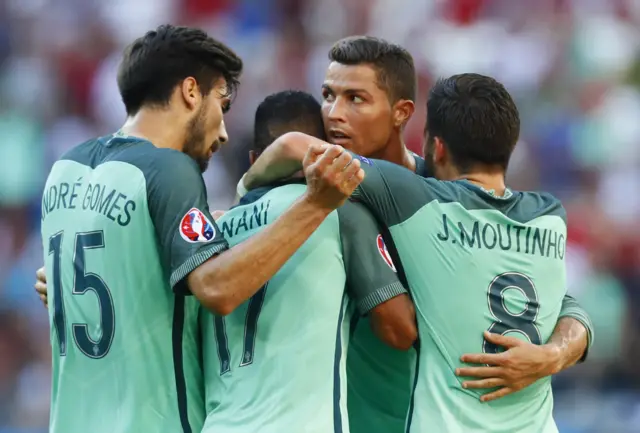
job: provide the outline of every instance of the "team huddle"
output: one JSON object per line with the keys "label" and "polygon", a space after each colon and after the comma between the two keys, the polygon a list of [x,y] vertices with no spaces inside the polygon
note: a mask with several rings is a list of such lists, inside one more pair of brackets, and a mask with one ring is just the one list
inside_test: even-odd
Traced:
{"label": "team huddle", "polygon": [[128,117],[120,131],[79,144],[55,163],[49,175],[42,198],[42,234],[45,262],[35,286],[49,309],[53,366],[50,432],[55,433],[124,433],[143,432],[282,433],[555,432],[551,376],[585,359],[593,332],[588,315],[566,292],[565,260],[567,224],[563,205],[550,194],[514,191],[505,185],[505,174],[520,131],[519,112],[507,90],[492,78],[468,72],[439,80],[428,95],[423,158],[406,149],[401,135],[415,108],[416,76],[412,56],[401,46],[367,36],[340,39],[331,49],[320,102],[303,91],[284,91],[266,97],[256,110],[249,170],[238,183],[238,203],[227,211],[210,212],[202,174],[214,152],[228,141],[223,118],[238,87],[244,62],[230,49],[198,29],[163,25],[133,42],[126,50],[118,73],[118,84]]}

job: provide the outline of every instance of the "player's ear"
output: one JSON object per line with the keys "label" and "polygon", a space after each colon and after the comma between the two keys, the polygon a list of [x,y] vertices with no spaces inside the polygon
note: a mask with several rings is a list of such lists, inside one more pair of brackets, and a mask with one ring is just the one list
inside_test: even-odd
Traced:
{"label": "player's ear", "polygon": [[415,105],[413,101],[404,99],[401,99],[395,103],[393,112],[394,118],[394,126],[397,128],[403,128],[415,112]]}
{"label": "player's ear", "polygon": [[188,77],[182,81],[180,88],[180,93],[185,104],[190,111],[194,110],[198,107],[202,100],[202,95],[199,88],[197,81],[192,77]]}
{"label": "player's ear", "polygon": [[444,143],[437,135],[434,139],[434,150],[433,154],[434,158],[434,163],[439,165],[443,165],[447,162],[449,158],[448,151]]}
{"label": "player's ear", "polygon": [[250,150],[249,153],[249,159],[250,165],[253,165],[257,159],[259,155],[253,150]]}

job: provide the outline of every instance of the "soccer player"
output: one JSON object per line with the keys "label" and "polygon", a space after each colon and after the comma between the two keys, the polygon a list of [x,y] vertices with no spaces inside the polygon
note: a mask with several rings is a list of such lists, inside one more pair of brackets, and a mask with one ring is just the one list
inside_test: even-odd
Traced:
{"label": "soccer player", "polygon": [[[540,380],[528,388],[487,405],[479,402],[477,390],[463,386],[454,369],[462,367],[459,355],[480,349],[487,354],[496,353],[500,348],[480,337],[481,330],[503,335],[512,334],[539,346],[551,337],[565,292],[566,213],[560,202],[551,195],[512,191],[505,186],[505,172],[519,136],[520,123],[518,111],[511,97],[502,85],[491,78],[475,74],[460,74],[438,81],[428,96],[424,159],[439,179],[451,180],[447,182],[421,178],[388,162],[364,160],[368,177],[353,195],[371,208],[390,230],[405,268],[416,306],[420,338],[413,394],[407,421],[407,431],[488,432],[558,432],[552,417],[553,401],[550,378]],[[503,385],[497,381],[490,386]]]}
{"label": "soccer player", "polygon": [[54,433],[185,432],[200,432],[204,418],[201,362],[197,328],[198,302],[223,317],[257,292],[336,208],[342,204],[362,178],[359,162],[336,146],[314,149],[305,164],[307,187],[276,220],[258,234],[232,249],[210,215],[201,174],[213,152],[228,139],[222,121],[242,69],[242,61],[226,46],[196,29],[164,25],[136,40],[126,49],[118,75],[119,89],[129,117],[119,132],[87,141],[66,153],[52,168],[42,198],[42,233],[49,289],[53,377],[50,431]]}
{"label": "soccer player", "polygon": [[[278,433],[284,432],[331,433],[349,431],[347,415],[345,361],[349,337],[349,326],[352,314],[369,314],[377,335],[388,344],[405,350],[413,344],[417,335],[413,306],[398,278],[386,251],[375,221],[362,205],[348,202],[331,215],[274,277],[246,303],[226,317],[206,313],[201,316],[206,387],[207,417],[203,432],[243,433],[247,432]],[[285,91],[267,97],[256,110],[253,148],[250,155],[251,163],[270,144],[284,132],[298,131],[322,138],[324,134],[319,104],[309,93]],[[294,177],[254,191],[244,196],[239,205],[226,212],[217,222],[232,248],[264,230],[305,191],[304,178]]]}
{"label": "soccer player", "polygon": [[[338,41],[329,52],[330,63],[323,86],[323,118],[329,141],[360,152],[367,157],[377,157],[403,166],[426,176],[433,175],[421,158],[407,150],[401,137],[404,126],[413,113],[415,97],[415,71],[411,55],[401,47],[376,38],[366,37],[352,37]],[[410,398],[410,373],[415,357],[415,351],[401,352],[389,348],[372,335],[366,319],[359,321],[349,347],[348,363],[349,381],[349,412],[352,433],[402,432]],[[470,376],[479,376],[481,380],[468,382],[468,386],[490,388],[491,392],[483,396],[484,400],[496,398],[529,386],[539,379],[569,367],[583,357],[591,340],[592,329],[588,315],[567,295],[553,336],[544,346],[526,344],[493,334],[486,337],[493,343],[505,345],[509,350],[500,356],[484,354],[466,356],[469,361],[491,364],[496,367],[488,372],[494,375],[486,379],[487,370],[479,370],[472,367],[461,371]],[[283,137],[266,151],[251,168],[239,186],[240,193],[245,185],[252,186],[286,174],[299,163],[308,145],[303,137],[290,134]],[[491,388],[497,380],[501,384],[498,389]],[[396,263],[401,270],[401,263]]]}

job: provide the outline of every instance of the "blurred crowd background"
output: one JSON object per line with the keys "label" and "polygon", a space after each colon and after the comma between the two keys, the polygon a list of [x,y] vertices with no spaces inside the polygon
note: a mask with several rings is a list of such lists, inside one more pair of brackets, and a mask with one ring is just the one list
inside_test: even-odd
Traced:
{"label": "blurred crowd background", "polygon": [[420,153],[427,91],[435,78],[461,72],[479,72],[497,77],[516,98],[522,117],[522,135],[508,176],[511,187],[551,191],[563,200],[570,216],[568,257],[569,290],[592,316],[597,335],[587,363],[558,376],[555,381],[556,418],[562,433],[640,433],[640,370],[637,366],[640,347],[640,0],[108,0],[0,0],[0,433],[37,433],[46,431],[50,393],[50,353],[47,315],[33,290],[34,271],[43,261],[39,226],[41,192],[50,166],[65,150],[91,137],[116,131],[125,119],[114,76],[123,46],[162,22],[200,26],[232,47],[246,60],[241,89],[226,121],[231,141],[213,160],[205,176],[212,210],[230,206],[237,181],[246,168],[254,108],[267,94],[288,88],[309,90],[319,97],[329,48],[339,38],[354,34],[371,34],[404,45],[414,55],[419,75],[418,109],[405,133],[408,145]]}

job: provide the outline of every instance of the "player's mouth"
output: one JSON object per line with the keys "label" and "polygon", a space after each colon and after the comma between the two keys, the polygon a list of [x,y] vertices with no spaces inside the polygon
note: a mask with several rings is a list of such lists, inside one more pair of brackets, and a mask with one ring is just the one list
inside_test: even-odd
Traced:
{"label": "player's mouth", "polygon": [[211,146],[208,153],[210,159],[213,155],[213,154],[219,150],[221,145],[219,141],[215,141]]}
{"label": "player's mouth", "polygon": [[346,144],[351,143],[351,137],[342,131],[337,129],[330,129],[328,132],[328,138],[331,143],[344,146]]}

